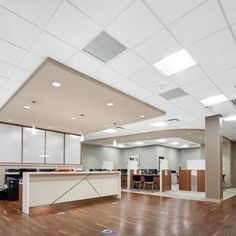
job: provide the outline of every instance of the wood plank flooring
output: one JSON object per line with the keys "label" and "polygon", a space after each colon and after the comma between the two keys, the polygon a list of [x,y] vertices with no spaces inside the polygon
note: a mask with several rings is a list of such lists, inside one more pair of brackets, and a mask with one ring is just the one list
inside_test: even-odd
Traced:
{"label": "wood plank flooring", "polygon": [[[61,235],[80,236],[86,236],[103,235],[101,231],[108,228],[113,230],[112,235],[136,236],[159,235],[167,236],[174,235],[189,236],[194,235],[205,235],[209,236],[224,235],[236,235],[236,197],[232,197],[222,204],[210,203],[177,199],[162,197],[145,195],[134,193],[122,193],[122,200],[112,198],[93,200],[65,205],[57,207],[34,210],[31,216],[22,215],[18,202],[12,202],[0,201],[0,236],[15,236],[19,235],[44,236],[57,236]],[[58,215],[57,212],[65,212]]]}

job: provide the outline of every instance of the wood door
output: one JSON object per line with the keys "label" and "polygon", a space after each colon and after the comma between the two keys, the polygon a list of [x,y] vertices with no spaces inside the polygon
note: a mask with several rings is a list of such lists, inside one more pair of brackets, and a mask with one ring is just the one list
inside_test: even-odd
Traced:
{"label": "wood door", "polygon": [[197,170],[197,191],[200,192],[205,192],[205,170]]}
{"label": "wood door", "polygon": [[179,190],[191,191],[191,170],[180,170],[179,173]]}

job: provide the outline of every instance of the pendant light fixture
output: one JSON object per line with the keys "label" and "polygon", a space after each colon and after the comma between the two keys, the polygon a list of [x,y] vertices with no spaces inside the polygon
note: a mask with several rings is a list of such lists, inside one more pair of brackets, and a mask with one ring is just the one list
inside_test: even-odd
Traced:
{"label": "pendant light fixture", "polygon": [[36,122],[35,116],[36,116],[35,112],[36,114],[36,107],[35,109],[36,101],[32,101],[33,107],[33,123],[31,131],[32,135],[36,135],[35,120]]}

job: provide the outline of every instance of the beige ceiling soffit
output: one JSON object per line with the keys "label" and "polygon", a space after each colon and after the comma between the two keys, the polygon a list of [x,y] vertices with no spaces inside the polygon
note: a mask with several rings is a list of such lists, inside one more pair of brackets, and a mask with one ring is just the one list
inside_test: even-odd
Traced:
{"label": "beige ceiling soffit", "polygon": [[[39,128],[46,129],[51,126],[57,131],[79,134],[81,132],[86,134],[103,130],[105,126],[111,127],[115,122],[119,126],[121,126],[165,115],[165,112],[155,107],[145,103],[122,92],[75,70],[48,57],[24,84],[11,98],[0,111],[0,121],[8,123],[8,119],[12,119],[14,123],[27,126],[31,126],[33,121],[32,118],[32,109],[27,110],[23,108],[26,105],[30,105],[33,100],[37,101],[36,108],[36,121],[35,126]],[[59,88],[52,87],[52,82],[59,82],[63,85]],[[110,108],[106,104],[110,102],[116,104]],[[71,120],[70,117],[75,117],[77,120]],[[146,118],[140,118],[140,115],[144,115]]]}

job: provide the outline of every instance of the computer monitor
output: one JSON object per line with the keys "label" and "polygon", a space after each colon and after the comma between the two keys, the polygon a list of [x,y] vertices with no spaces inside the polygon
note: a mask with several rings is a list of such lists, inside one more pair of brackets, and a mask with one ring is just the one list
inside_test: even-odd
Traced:
{"label": "computer monitor", "polygon": [[24,168],[20,169],[20,176],[21,180],[23,177],[23,173],[26,172],[37,172],[37,169],[27,168]]}
{"label": "computer monitor", "polygon": [[157,174],[157,169],[149,169],[148,172],[150,174]]}

